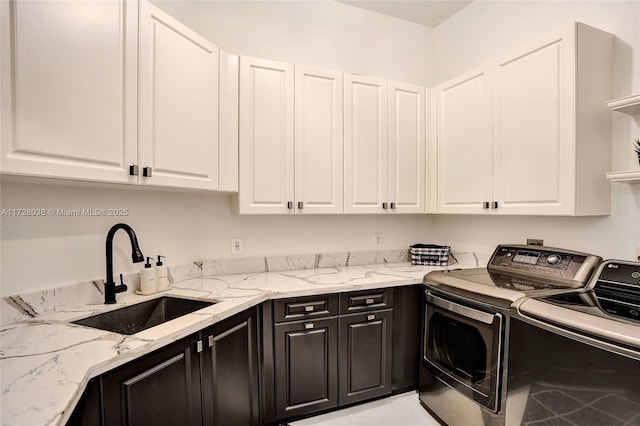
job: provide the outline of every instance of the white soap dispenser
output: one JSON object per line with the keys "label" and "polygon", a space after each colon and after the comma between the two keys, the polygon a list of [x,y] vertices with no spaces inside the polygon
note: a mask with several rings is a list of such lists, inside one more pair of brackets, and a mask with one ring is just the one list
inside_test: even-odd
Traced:
{"label": "white soap dispenser", "polygon": [[140,273],[140,292],[143,294],[150,294],[154,293],[157,289],[156,277],[156,273],[155,268],[152,268],[151,257],[147,257],[147,261],[144,266],[144,268]]}
{"label": "white soap dispenser", "polygon": [[165,256],[159,255],[157,256],[156,269],[156,275],[157,291],[163,291],[169,288],[168,272],[168,267],[163,265],[162,258],[165,258]]}

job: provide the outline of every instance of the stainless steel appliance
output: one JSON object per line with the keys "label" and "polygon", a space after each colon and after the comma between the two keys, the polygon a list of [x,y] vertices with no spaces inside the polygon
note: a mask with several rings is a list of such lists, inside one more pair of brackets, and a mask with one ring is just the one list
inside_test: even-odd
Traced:
{"label": "stainless steel appliance", "polygon": [[640,425],[640,263],[615,260],[609,260],[601,264],[585,289],[562,294],[519,301],[512,309],[512,337],[509,350],[509,371],[507,405],[507,424],[555,425],[559,424]]}
{"label": "stainless steel appliance", "polygon": [[505,425],[505,406],[511,305],[527,296],[550,295],[585,286],[596,267],[602,259],[589,254],[542,246],[500,245],[495,250],[486,268],[431,272],[424,277],[425,292],[421,366],[419,384],[419,394],[422,405],[441,421],[449,425]]}

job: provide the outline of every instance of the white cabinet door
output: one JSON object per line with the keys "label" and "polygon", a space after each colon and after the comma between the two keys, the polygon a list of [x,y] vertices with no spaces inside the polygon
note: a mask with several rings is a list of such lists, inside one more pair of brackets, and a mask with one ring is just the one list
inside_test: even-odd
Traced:
{"label": "white cabinet door", "polygon": [[438,180],[437,213],[482,213],[492,199],[492,163],[491,90],[490,67],[486,66],[464,74],[440,85],[436,88]]}
{"label": "white cabinet door", "polygon": [[292,64],[288,64],[246,57],[240,57],[240,124],[239,212],[264,214],[275,213],[293,213],[294,195],[294,127],[293,123],[294,85],[294,68]]}
{"label": "white cabinet door", "polygon": [[296,213],[343,213],[343,77],[342,73],[299,66],[295,66],[295,202]]}
{"label": "white cabinet door", "polygon": [[345,165],[345,213],[384,213],[383,204],[388,207],[387,190],[388,177],[387,172],[388,159],[387,146],[387,80],[377,78],[345,74],[345,83],[344,139],[345,147],[344,157]]}
{"label": "white cabinet door", "polygon": [[[142,0],[140,7],[140,155],[141,180],[144,184],[218,190],[218,71],[219,49],[207,40],[148,2]],[[145,177],[142,171],[151,168],[151,177]]]}
{"label": "white cabinet door", "polygon": [[103,181],[128,182],[137,179],[128,176],[128,166],[135,162],[137,138],[137,59],[137,4],[124,1],[69,2],[65,1],[3,1],[0,5],[2,12],[2,59],[1,63],[2,105],[2,172],[6,173]]}
{"label": "white cabinet door", "polygon": [[611,113],[605,108],[606,100],[610,98],[612,35],[577,22],[566,31],[549,36],[493,61],[490,80],[487,69],[481,69],[456,78],[437,88],[438,144],[438,213],[480,213],[483,203],[490,213],[529,215],[605,215],[610,213],[610,187],[604,175],[610,166]]}
{"label": "white cabinet door", "polygon": [[577,22],[566,31],[548,36],[499,59],[494,64],[494,199],[500,204],[496,212],[502,214],[577,215],[605,215],[610,213],[610,185],[604,176],[611,166],[611,112],[604,106],[611,95],[611,62],[613,39],[611,34]]}
{"label": "white cabinet door", "polygon": [[425,213],[425,207],[426,183],[425,174],[426,157],[425,152],[425,123],[426,117],[425,104],[425,89],[421,87],[389,81],[388,156],[388,196],[390,212],[401,213]]}
{"label": "white cabinet door", "polygon": [[499,212],[506,214],[570,214],[574,208],[575,180],[575,117],[574,110],[575,88],[574,78],[575,72],[575,38],[571,32],[554,36],[512,53],[496,62],[494,66],[494,132],[493,139],[494,195],[493,199],[499,203]]}

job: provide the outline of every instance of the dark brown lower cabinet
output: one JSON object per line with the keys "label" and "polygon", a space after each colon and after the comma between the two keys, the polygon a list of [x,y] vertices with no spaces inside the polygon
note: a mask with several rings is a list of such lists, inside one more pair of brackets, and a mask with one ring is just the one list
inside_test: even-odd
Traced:
{"label": "dark brown lower cabinet", "polygon": [[66,425],[69,426],[99,426],[103,425],[101,406],[101,383],[99,378],[91,380]]}
{"label": "dark brown lower cabinet", "polygon": [[256,309],[251,309],[116,369],[92,380],[89,387],[69,420],[68,425],[100,424],[108,426],[165,425],[169,426],[198,425],[260,425],[259,417],[257,364],[258,360],[256,318]]}
{"label": "dark brown lower cabinet", "polygon": [[337,357],[338,321],[335,317],[274,324],[274,348],[275,382],[276,393],[275,398],[275,414],[278,419],[302,415],[330,408],[336,407],[338,399],[337,388],[338,384]]}
{"label": "dark brown lower cabinet", "polygon": [[202,355],[203,403],[204,425],[230,425],[245,426],[258,425],[260,421],[258,387],[257,330],[255,310],[251,310],[234,317],[232,321],[216,325],[203,331],[203,340],[205,348]]}
{"label": "dark brown lower cabinet", "polygon": [[418,284],[394,288],[394,306],[392,334],[393,338],[393,349],[392,392],[403,392],[417,388],[419,371],[421,337],[423,285]]}
{"label": "dark brown lower cabinet", "polygon": [[384,395],[391,393],[392,375],[392,336],[393,308],[379,311],[371,311],[361,314],[342,315],[339,319],[339,405],[344,405]]}
{"label": "dark brown lower cabinet", "polygon": [[194,337],[180,341],[168,347],[102,376],[103,402],[103,417],[106,425],[146,425],[153,424],[176,425],[200,425],[202,421],[199,356],[194,347]]}

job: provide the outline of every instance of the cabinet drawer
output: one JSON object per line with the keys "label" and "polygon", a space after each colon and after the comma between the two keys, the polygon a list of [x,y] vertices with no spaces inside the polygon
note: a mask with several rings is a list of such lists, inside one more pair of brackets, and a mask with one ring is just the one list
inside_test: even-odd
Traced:
{"label": "cabinet drawer", "polygon": [[324,295],[291,299],[276,300],[274,303],[274,321],[276,322],[297,320],[307,318],[337,315],[338,309],[338,298],[334,293],[329,295]]}
{"label": "cabinet drawer", "polygon": [[372,290],[344,293],[340,295],[340,314],[353,313],[367,310],[393,307],[393,289],[377,289]]}

